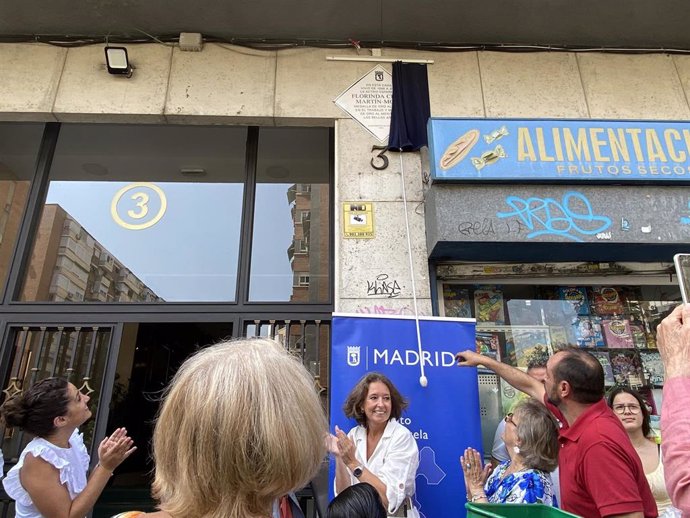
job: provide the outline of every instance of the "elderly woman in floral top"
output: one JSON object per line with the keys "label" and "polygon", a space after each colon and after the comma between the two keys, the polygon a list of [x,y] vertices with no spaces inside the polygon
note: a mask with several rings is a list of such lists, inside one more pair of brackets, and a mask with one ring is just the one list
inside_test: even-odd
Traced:
{"label": "elderly woman in floral top", "polygon": [[503,437],[510,459],[496,467],[492,474],[490,465],[483,466],[480,453],[471,448],[466,449],[461,459],[468,501],[480,503],[537,503],[558,506],[553,489],[550,472],[557,468],[559,447],[557,422],[547,409],[535,400],[524,400],[517,405],[513,413],[506,415],[506,425]]}

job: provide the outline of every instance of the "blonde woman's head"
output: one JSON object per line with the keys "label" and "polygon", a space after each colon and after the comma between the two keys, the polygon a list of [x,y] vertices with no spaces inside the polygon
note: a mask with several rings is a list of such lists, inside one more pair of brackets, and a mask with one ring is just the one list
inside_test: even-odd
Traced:
{"label": "blonde woman's head", "polygon": [[269,515],[274,499],[307,484],[325,457],[326,420],[311,377],[302,364],[274,341],[266,339],[244,339],[221,343],[202,350],[184,362],[169,386],[156,423],[153,440],[153,453],[156,466],[153,493],[161,509],[175,518],[243,518]]}

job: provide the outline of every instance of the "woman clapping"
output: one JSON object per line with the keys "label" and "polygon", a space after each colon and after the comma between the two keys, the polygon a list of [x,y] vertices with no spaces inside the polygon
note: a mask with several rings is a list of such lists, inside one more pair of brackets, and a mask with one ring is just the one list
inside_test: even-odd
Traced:
{"label": "woman clapping", "polygon": [[389,516],[403,516],[418,518],[420,514],[411,502],[415,492],[415,479],[419,460],[418,447],[410,431],[398,422],[407,402],[388,378],[378,373],[369,373],[360,380],[347,397],[343,409],[346,417],[355,419],[359,425],[346,434],[336,426],[336,436],[332,437],[330,448],[336,459],[336,494],[353,485],[363,481],[371,484],[378,492]]}
{"label": "woman clapping", "polygon": [[33,385],[24,393],[17,394],[5,402],[0,410],[3,419],[7,426],[20,428],[35,436],[22,452],[17,463],[9,472],[3,483],[6,493],[16,501],[15,512],[17,518],[34,518],[55,517],[82,518],[90,512],[116,467],[136,450],[123,428],[117,429],[113,434],[102,441],[98,449],[99,461],[87,481],[87,475],[90,459],[78,428],[91,417],[88,395],[82,393],[72,384],[61,378],[46,378]]}
{"label": "woman clapping", "polygon": [[559,444],[558,439],[558,428],[555,420],[545,406],[534,400],[530,399],[518,403],[513,413],[506,415],[506,427],[503,436],[510,460],[498,465],[492,474],[489,465],[483,466],[479,452],[471,448],[466,449],[460,460],[464,474],[468,500],[472,502],[485,503],[538,503],[557,506],[550,474],[557,466]]}

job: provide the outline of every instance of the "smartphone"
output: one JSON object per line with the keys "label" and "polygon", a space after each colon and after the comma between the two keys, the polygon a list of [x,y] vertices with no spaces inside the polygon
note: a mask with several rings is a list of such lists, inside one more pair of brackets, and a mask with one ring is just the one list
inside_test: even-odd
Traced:
{"label": "smartphone", "polygon": [[674,257],[674,263],[682,298],[684,304],[688,304],[690,301],[690,294],[688,291],[690,288],[690,254],[676,254]]}

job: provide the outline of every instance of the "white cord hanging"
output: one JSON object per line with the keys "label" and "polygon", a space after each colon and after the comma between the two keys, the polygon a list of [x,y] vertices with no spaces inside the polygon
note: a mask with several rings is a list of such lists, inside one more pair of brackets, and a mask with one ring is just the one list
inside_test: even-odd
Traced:
{"label": "white cord hanging", "polygon": [[418,351],[419,355],[420,374],[419,382],[422,387],[426,387],[429,381],[425,375],[421,339],[418,311],[416,292],[416,288],[415,277],[413,267],[412,253],[409,221],[407,207],[406,189],[402,154],[402,149],[399,149],[401,182],[402,186],[403,208],[405,220],[408,254],[409,268],[412,286],[413,304],[416,331]]}

